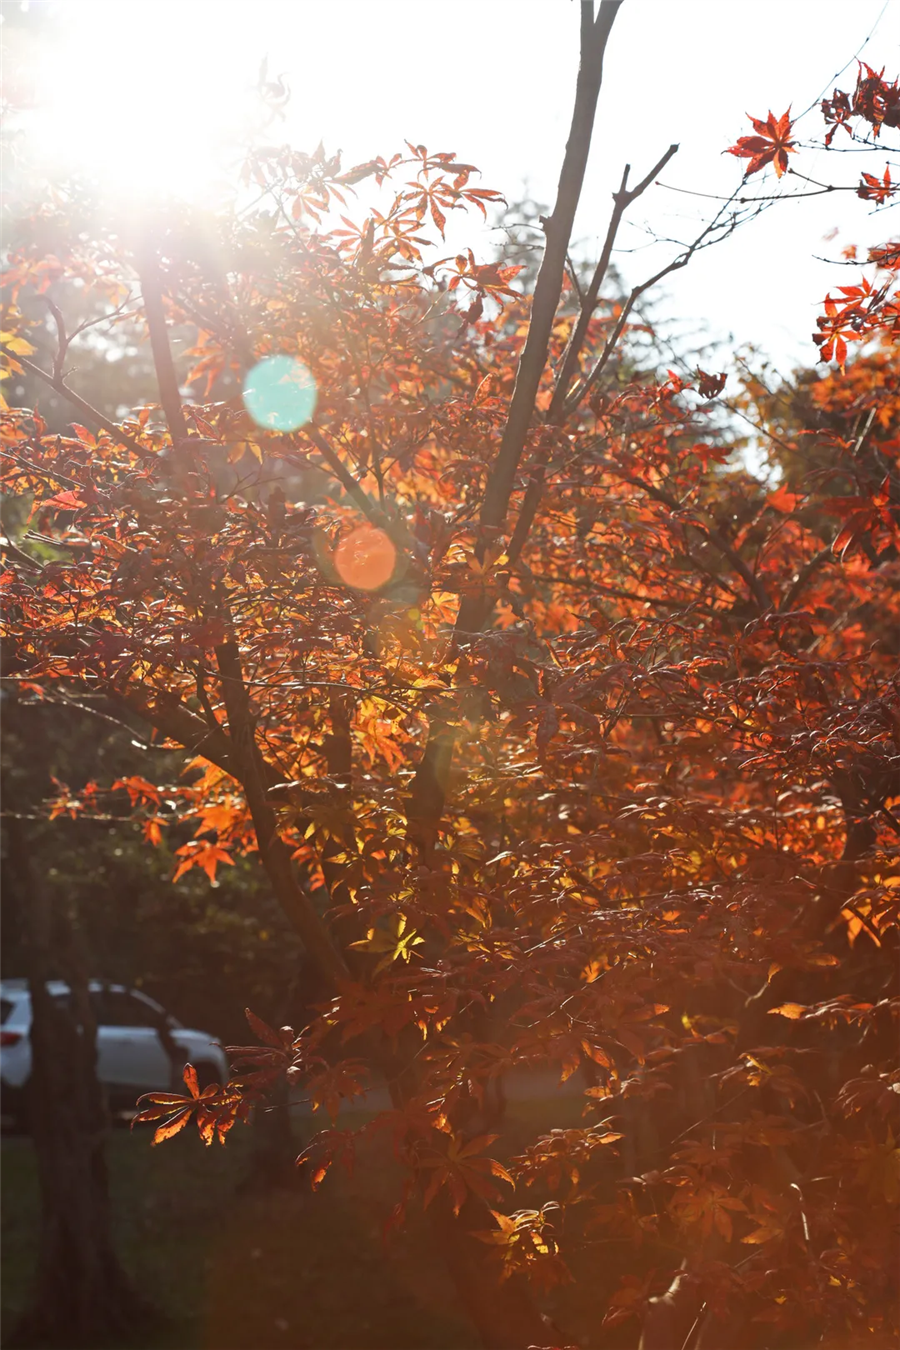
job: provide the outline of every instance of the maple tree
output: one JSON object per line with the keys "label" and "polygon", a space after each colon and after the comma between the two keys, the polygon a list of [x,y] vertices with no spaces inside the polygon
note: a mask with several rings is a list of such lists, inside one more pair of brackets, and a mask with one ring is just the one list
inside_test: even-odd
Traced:
{"label": "maple tree", "polygon": [[[286,1079],[332,1119],[304,1153],[316,1186],[336,1159],[350,1167],[362,1137],[385,1137],[410,1174],[392,1222],[417,1203],[431,1216],[463,1303],[487,1347],[568,1344],[541,1312],[540,1296],[571,1277],[573,1254],[608,1243],[631,1254],[631,1269],[610,1297],[602,1334],[697,1346],[889,1345],[897,1334],[891,1215],[900,1190],[900,1074],[896,1062],[900,695],[898,687],[897,245],[870,251],[877,275],[826,298],[815,341],[833,368],[787,397],[748,378],[730,395],[725,372],[649,371],[626,359],[636,301],[660,274],[614,300],[601,297],[619,223],[675,148],[632,190],[625,172],[598,267],[583,292],[567,277],[567,254],[616,0],[582,6],[582,54],[571,134],[533,295],[517,290],[515,266],[442,252],[448,214],[497,202],[465,161],[419,146],[345,170],[336,156],[256,149],[245,169],[259,200],[204,223],[173,207],[128,234],[116,222],[84,236],[74,190],[45,205],[7,263],[3,350],[10,363],[69,399],[80,420],[50,436],[37,409],[3,411],[5,488],[30,502],[32,533],[9,545],[3,579],[6,679],[29,701],[57,686],[85,691],[188,755],[183,777],[165,785],[134,775],[74,792],[57,783],[49,813],[88,814],[123,793],[152,845],[175,821],[193,825],[175,877],[256,854],[328,991],[307,1027],[274,1029],[250,1015],[258,1045],[234,1047],[230,1083],[151,1097],[139,1115],[162,1141],[194,1121],[212,1144]],[[112,422],[65,383],[65,322],[52,371],[35,364],[23,301],[73,276],[116,311],[137,288],[160,399]],[[550,1063],[586,1082],[584,1126],[542,1134],[514,1157],[502,1156],[502,1075]],[[898,121],[898,87],[862,64],[855,92],[824,100],[827,149],[839,130],[875,151]],[[286,424],[231,393],[269,358],[301,359],[315,413]],[[731,153],[792,183],[804,149],[789,113],[757,120]],[[378,1075],[388,1083],[393,1106],[359,1131],[340,1129],[340,1109]],[[738,434],[719,410],[750,420],[779,477],[769,485],[742,465]],[[889,168],[852,189],[877,206],[895,194]],[[672,266],[732,226],[709,226]],[[169,336],[192,335],[179,373]],[[329,485],[315,507],[301,497],[311,481]]]}

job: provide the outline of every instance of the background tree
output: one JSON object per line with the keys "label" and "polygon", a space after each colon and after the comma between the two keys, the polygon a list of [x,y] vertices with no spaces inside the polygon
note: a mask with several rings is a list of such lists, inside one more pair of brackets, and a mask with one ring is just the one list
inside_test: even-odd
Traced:
{"label": "background tree", "polygon": [[[90,1345],[127,1334],[151,1321],[150,1310],[133,1288],[115,1253],[109,1226],[109,1198],[104,1146],[106,1107],[96,1073],[96,1025],[88,992],[89,976],[81,917],[74,894],[53,897],[36,859],[40,841],[34,826],[26,823],[30,807],[40,807],[54,761],[45,709],[33,705],[10,719],[7,709],[3,763],[5,909],[13,909],[18,920],[12,939],[28,977],[32,1012],[32,1068],[24,1101],[19,1106],[33,1135],[41,1180],[43,1243],[37,1274],[34,1304],[10,1335],[10,1344],[35,1345],[59,1341],[63,1326],[72,1345]],[[69,985],[69,1007],[64,1007],[49,993],[48,980],[63,977]],[[28,743],[28,758],[15,754],[15,744],[20,736]]]}

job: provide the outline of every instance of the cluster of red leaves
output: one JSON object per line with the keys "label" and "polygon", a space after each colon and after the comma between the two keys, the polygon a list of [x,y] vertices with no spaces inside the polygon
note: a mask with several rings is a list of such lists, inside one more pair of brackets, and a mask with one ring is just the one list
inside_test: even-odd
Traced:
{"label": "cluster of red leaves", "polygon": [[900,128],[900,85],[898,81],[888,82],[884,80],[884,68],[877,73],[864,62],[859,61],[856,86],[852,94],[835,88],[830,99],[823,99],[821,106],[822,116],[829,129],[825,138],[826,148],[830,147],[838,130],[842,128],[852,139],[856,134],[853,125],[854,120],[859,119],[867,123],[874,138],[878,138],[883,127],[895,129]]}
{"label": "cluster of red leaves", "polygon": [[[877,286],[864,278],[857,286],[839,287],[840,298],[827,295],[815,338],[822,361],[834,361],[844,370],[849,344],[889,334],[893,340],[900,332],[900,305],[891,290],[892,279]],[[859,62],[856,88],[852,95],[836,89],[830,99],[823,100],[821,110],[828,129],[824,143],[826,149],[830,148],[838,129],[842,127],[851,138],[864,144],[878,138],[884,128],[900,129],[900,84],[884,80],[884,70],[877,73],[864,62]],[[778,177],[789,171],[787,154],[797,152],[789,110],[777,120],[771,112],[766,120],[750,118],[757,135],[740,137],[728,152],[748,161],[745,178],[772,164]],[[856,193],[862,199],[883,207],[895,197],[897,188],[887,165],[881,178],[864,171]],[[869,260],[890,273],[897,270],[896,248],[873,250]],[[856,130],[859,123],[865,124],[863,135]]]}
{"label": "cluster of red leaves", "polygon": [[893,334],[900,332],[900,301],[891,292],[891,282],[886,282],[877,288],[864,277],[857,286],[839,286],[839,298],[828,295],[824,302],[824,314],[817,319],[819,332],[813,335],[813,340],[820,348],[820,359],[827,362],[834,361],[843,369],[847,361],[848,342],[865,341],[888,329]]}
{"label": "cluster of red leaves", "polygon": [[196,1070],[188,1063],[183,1075],[188,1095],[165,1092],[146,1094],[139,1099],[138,1106],[144,1101],[150,1104],[138,1111],[132,1120],[132,1124],[162,1121],[155,1130],[152,1141],[154,1145],[170,1139],[180,1132],[193,1119],[204,1143],[209,1146],[216,1138],[222,1144],[237,1119],[248,1119],[250,1104],[245,1094],[216,1084],[209,1084],[200,1091]]}

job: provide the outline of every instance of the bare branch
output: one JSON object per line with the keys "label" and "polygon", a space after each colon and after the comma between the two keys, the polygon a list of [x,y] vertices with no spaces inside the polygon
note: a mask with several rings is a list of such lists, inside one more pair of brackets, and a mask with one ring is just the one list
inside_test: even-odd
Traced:
{"label": "bare branch", "polygon": [[303,432],[319,451],[332,473],[362,512],[373,524],[389,533],[394,527],[394,523],[378,505],[373,502],[347,468],[321,432],[315,428],[307,426],[303,428]]}
{"label": "bare branch", "polygon": [[40,563],[22,550],[4,535],[0,535],[0,552],[6,555],[19,565],[32,572],[39,573],[44,569]]}
{"label": "bare branch", "polygon": [[56,696],[50,696],[45,693],[40,701],[44,704],[52,704],[83,712],[94,718],[108,723],[118,730],[127,732],[134,746],[144,752],[167,750],[167,748],[153,743],[135,740],[135,729],[120,719],[112,716],[101,709],[67,696],[63,693]]}
{"label": "bare branch", "polygon": [[724,207],[716,216],[681,254],[642,283],[632,289],[611,335],[598,359],[589,373],[576,388],[565,403],[565,414],[569,415],[576,409],[603,372],[614,351],[634,305],[641,296],[666,276],[685,267],[699,250],[728,236],[735,227],[734,219],[722,221],[727,212]]}
{"label": "bare branch", "polygon": [[66,333],[64,318],[60,309],[49,296],[44,296],[45,300],[56,324],[58,337],[58,343],[56,356],[54,360],[53,374],[55,379],[62,380],[63,376],[63,367],[69,344],[69,339]]}
{"label": "bare branch", "polygon": [[582,50],[571,129],[559,181],[556,204],[546,227],[546,245],[536,284],[528,333],[500,446],[488,481],[481,513],[482,528],[497,529],[503,525],[547,357],[551,332],[560,296],[571,232],[584,178],[590,148],[595,112],[601,84],[605,49],[621,0],[602,0],[595,22],[588,21],[587,10],[592,17],[592,5],[582,5]]}
{"label": "bare branch", "polygon": [[[601,287],[607,273],[615,240],[625,211],[645,190],[679,149],[674,143],[635,188],[628,191],[627,182],[631,166],[626,164],[619,190],[613,194],[614,206],[602,252],[586,295],[582,299],[580,315],[565,352],[546,419],[549,424],[559,424],[566,416],[566,395],[583,346]],[[508,550],[511,566],[518,559],[531,528],[542,495],[549,448],[543,450],[533,469]]]}
{"label": "bare branch", "polygon": [[200,717],[189,709],[175,696],[166,697],[155,692],[132,686],[125,691],[104,687],[102,691],[110,702],[131,712],[158,730],[163,736],[180,744],[191,754],[200,755],[233,777],[237,778],[230,742],[224,727],[212,728]]}
{"label": "bare branch", "polygon": [[569,384],[576,368],[601,287],[607,273],[615,240],[625,212],[632,203],[640,197],[656,176],[678,151],[678,144],[672,144],[641,182],[630,190],[626,189],[630,166],[626,164],[619,190],[613,194],[614,206],[602,252],[583,302],[580,315],[566,351],[557,379],[547,419],[548,423],[556,423],[562,416]]}

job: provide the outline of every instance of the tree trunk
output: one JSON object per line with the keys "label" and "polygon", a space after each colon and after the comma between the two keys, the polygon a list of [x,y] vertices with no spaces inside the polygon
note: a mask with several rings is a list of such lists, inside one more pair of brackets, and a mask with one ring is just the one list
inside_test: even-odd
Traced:
{"label": "tree trunk", "polygon": [[286,1081],[281,1081],[271,1089],[267,1103],[255,1109],[252,1122],[252,1151],[249,1170],[240,1187],[241,1191],[255,1194],[282,1189],[296,1189],[298,1182],[297,1157],[300,1149],[294,1137],[290,1117],[289,1087]]}
{"label": "tree trunk", "polygon": [[117,1257],[112,1243],[105,1148],[107,1122],[102,1090],[96,1075],[96,1028],[92,1017],[84,971],[67,971],[72,992],[70,1011],[59,1005],[47,991],[47,980],[54,975],[52,910],[19,820],[8,820],[10,864],[20,896],[27,934],[28,975],[32,1004],[32,1072],[29,1087],[29,1108],[41,1196],[41,1227],[36,1283],[31,1304],[12,1331],[9,1346],[92,1347],[106,1343],[119,1344],[137,1325],[151,1320],[150,1310],[134,1290]]}
{"label": "tree trunk", "polygon": [[493,1223],[487,1203],[470,1196],[458,1215],[454,1215],[445,1196],[439,1192],[427,1210],[432,1231],[458,1294],[461,1306],[476,1328],[484,1350],[536,1350],[540,1347],[557,1347],[569,1343],[537,1307],[531,1290],[523,1277],[517,1275],[503,1281],[492,1250],[474,1234],[492,1231]]}
{"label": "tree trunk", "polygon": [[[298,1185],[297,1156],[301,1149],[294,1136],[291,1114],[290,1088],[286,1078],[282,1078],[269,1092],[267,1104],[256,1108],[252,1121],[253,1145],[249,1170],[241,1185],[241,1190],[252,1193],[282,1189],[296,1189]],[[281,1023],[289,1022],[303,970],[302,964],[299,975],[292,983],[281,1005],[280,1018]]]}

